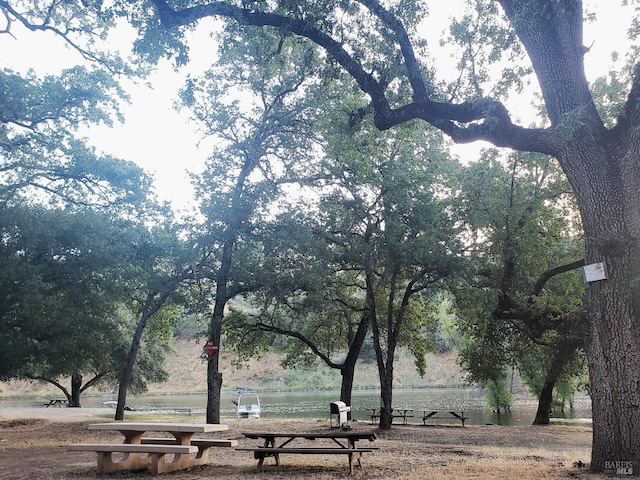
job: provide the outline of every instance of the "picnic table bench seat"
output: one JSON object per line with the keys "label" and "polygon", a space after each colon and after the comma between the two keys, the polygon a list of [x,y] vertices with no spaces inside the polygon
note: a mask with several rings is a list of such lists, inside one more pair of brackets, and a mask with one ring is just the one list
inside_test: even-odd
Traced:
{"label": "picnic table bench seat", "polygon": [[[228,447],[229,448],[238,446],[238,440],[220,439],[192,439],[190,444],[202,448]],[[143,444],[172,445],[177,443],[176,439],[165,437],[143,437],[141,440]]]}
{"label": "picnic table bench seat", "polygon": [[[194,445],[178,445],[174,444],[166,445],[140,444],[114,443],[104,444],[73,444],[66,446],[69,451],[95,451],[97,455],[98,473],[102,474],[124,469],[135,469],[145,467],[149,467],[153,475],[170,472],[183,468],[183,455],[198,454],[199,448]],[[113,453],[121,453],[125,455],[119,460],[113,459]],[[173,453],[174,457],[172,461],[165,461],[165,455]],[[148,454],[148,457],[130,456],[131,453],[138,454]]]}
{"label": "picnic table bench seat", "polygon": [[[230,448],[238,446],[238,441],[229,439],[191,439],[190,445],[198,447],[198,452],[194,459],[200,461],[203,463],[208,460],[208,450],[211,448]],[[173,445],[177,444],[177,440],[172,438],[164,437],[143,437],[141,440],[142,444],[153,445]]]}

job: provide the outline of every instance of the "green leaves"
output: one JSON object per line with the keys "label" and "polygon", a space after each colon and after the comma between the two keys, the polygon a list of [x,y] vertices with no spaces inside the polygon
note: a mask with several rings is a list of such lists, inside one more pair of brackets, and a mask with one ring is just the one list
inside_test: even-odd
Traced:
{"label": "green leaves", "polygon": [[456,215],[465,225],[469,253],[477,266],[477,274],[468,280],[468,286],[456,291],[460,317],[458,326],[463,335],[460,357],[472,380],[481,383],[488,382],[499,391],[505,368],[518,368],[527,380],[533,383],[549,381],[545,364],[555,362],[558,355],[568,348],[568,344],[580,337],[583,285],[577,272],[566,272],[547,281],[541,294],[534,292],[535,283],[548,270],[574,261],[582,257],[582,246],[573,198],[565,178],[555,162],[547,157],[536,155],[514,154],[506,159],[500,159],[495,152],[486,152],[481,161],[465,168],[460,179],[460,192],[454,205]]}
{"label": "green leaves", "polygon": [[37,197],[46,200],[106,206],[131,207],[131,203],[147,202],[149,178],[137,165],[106,155],[100,155],[76,135],[80,126],[93,123],[111,123],[113,117],[120,118],[117,99],[125,96],[109,73],[98,71],[90,72],[83,68],[77,67],[62,72],[59,76],[38,78],[32,71],[23,77],[11,71],[0,71],[0,206],[18,197]]}
{"label": "green leaves", "polygon": [[76,212],[30,207],[2,209],[2,243],[0,251],[2,294],[0,301],[0,316],[6,350],[2,352],[3,376],[40,376],[53,378],[82,371],[97,372],[111,370],[110,348],[118,338],[118,317],[115,306],[126,299],[126,292],[120,288],[118,274],[112,270],[125,253],[113,242],[120,236],[112,229],[110,221],[91,212]]}

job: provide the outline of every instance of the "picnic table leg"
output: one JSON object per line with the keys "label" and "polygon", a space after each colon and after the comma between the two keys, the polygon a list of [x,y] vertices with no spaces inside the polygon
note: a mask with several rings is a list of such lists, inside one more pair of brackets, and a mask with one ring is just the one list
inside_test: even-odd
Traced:
{"label": "picnic table leg", "polygon": [[262,472],[265,455],[263,452],[255,452],[255,453],[258,458],[257,470],[261,472]]}
{"label": "picnic table leg", "polygon": [[172,461],[166,461],[165,453],[151,453],[151,465],[150,469],[153,476],[159,474],[173,472],[179,470],[202,464],[191,458],[189,454],[185,454],[175,453]]}
{"label": "picnic table leg", "polygon": [[354,473],[354,464],[353,460],[355,459],[356,460],[359,467],[362,468],[362,463],[361,461],[362,457],[362,453],[360,452],[351,452],[348,454],[349,460],[349,470],[351,475],[355,474]]}
{"label": "picnic table leg", "polygon": [[[254,458],[258,459],[257,471],[262,471],[264,463],[265,458],[268,456],[273,456],[275,460],[277,466],[281,466],[279,455],[278,453],[268,454],[264,452],[254,452]],[[275,441],[275,437],[266,436],[263,447],[268,448],[276,448]]]}
{"label": "picnic table leg", "polygon": [[193,465],[203,465],[207,463],[210,449],[210,447],[208,446],[199,445],[198,448],[198,452],[195,457],[191,459]]}
{"label": "picnic table leg", "polygon": [[[275,458],[277,467],[278,466],[280,466],[280,454],[278,453],[274,453],[273,456],[273,458]],[[271,443],[268,445],[274,448],[276,448],[276,441],[275,437],[271,439]],[[266,441],[265,444],[267,443]],[[287,443],[289,442],[284,442]]]}
{"label": "picnic table leg", "polygon": [[[198,451],[193,458],[190,454],[176,454],[172,462],[165,463],[165,467],[163,467],[163,472],[168,472],[195,466],[203,465],[207,463],[210,449],[210,447],[205,445],[198,445]],[[176,444],[186,446],[190,445],[194,435],[192,432],[176,432],[172,431],[171,434],[176,438]]]}
{"label": "picnic table leg", "polygon": [[122,459],[114,461],[112,456],[114,452],[97,452],[97,469],[99,474],[103,474],[121,470],[130,470],[149,467],[153,460],[149,457],[142,457],[141,455],[133,453],[124,453]]}
{"label": "picnic table leg", "polygon": [[270,456],[274,457],[277,466],[278,466],[282,465],[280,463],[279,454],[275,453],[268,453],[256,451],[254,453],[254,458],[258,458],[258,463],[256,469],[256,470],[261,471],[263,470],[264,461],[266,457]]}

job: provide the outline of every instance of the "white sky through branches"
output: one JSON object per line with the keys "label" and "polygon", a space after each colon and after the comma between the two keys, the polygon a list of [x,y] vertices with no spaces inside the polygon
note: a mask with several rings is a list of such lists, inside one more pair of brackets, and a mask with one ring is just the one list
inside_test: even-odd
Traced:
{"label": "white sky through branches", "polygon": [[[198,74],[213,61],[212,54],[215,50],[214,40],[208,36],[213,22],[209,22],[190,33],[199,40],[191,43],[193,64],[177,73],[168,63],[163,63],[147,81],[149,85],[126,82],[125,86],[131,97],[131,104],[122,107],[126,123],[109,128],[105,126],[92,127],[82,132],[100,151],[135,162],[154,175],[156,191],[161,199],[170,200],[177,210],[193,207],[195,203],[187,171],[198,172],[209,154],[205,142],[198,146],[202,139],[196,125],[189,121],[188,112],[176,112],[173,105],[187,71]],[[60,70],[82,62],[80,55],[66,47],[61,40],[49,34],[27,31],[14,23],[11,34],[0,35],[0,61],[2,66],[22,73],[31,68],[39,74],[57,74]],[[585,24],[584,44],[592,49],[584,57],[589,81],[607,74],[611,61],[611,52],[617,50],[622,56],[626,51],[626,31],[629,26],[633,7],[621,8],[616,0],[586,0],[585,11],[596,13],[598,21]],[[431,37],[438,38],[452,14],[460,15],[465,0],[450,0],[446,3],[430,2],[433,30]],[[511,112],[515,120],[521,119],[526,126],[529,120],[520,116],[530,103],[530,97],[510,99]],[[452,151],[460,157],[470,159],[477,157],[479,148],[489,145],[476,144],[455,146]],[[131,37],[130,31],[123,30],[113,35],[110,45],[121,43],[121,50],[126,53]],[[439,69],[448,64],[444,57]],[[515,105],[523,105],[522,109],[511,107]]]}

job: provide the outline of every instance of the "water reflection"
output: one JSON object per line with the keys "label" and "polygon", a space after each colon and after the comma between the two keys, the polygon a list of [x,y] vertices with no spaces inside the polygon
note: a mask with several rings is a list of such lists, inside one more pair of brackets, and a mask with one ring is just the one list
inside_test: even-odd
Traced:
{"label": "water reflection", "polygon": [[[464,411],[469,418],[466,424],[529,425],[535,416],[536,402],[534,398],[523,394],[514,397],[514,405],[510,412],[499,414],[493,412],[486,406],[483,391],[478,388],[427,388],[394,391],[394,407],[414,409],[414,416],[411,423],[422,423],[422,410]],[[315,392],[259,392],[262,408],[262,419],[284,418],[306,418],[329,419],[329,403],[339,399],[339,391],[319,391]],[[128,397],[128,404],[136,410],[178,413],[183,409],[189,409],[193,415],[204,413],[206,404],[206,394],[192,395],[148,395]],[[353,417],[359,421],[370,421],[370,409],[380,406],[379,391],[375,390],[354,391],[351,408]],[[556,415],[560,418],[591,418],[590,402],[587,396],[577,396],[574,402],[574,409]],[[233,392],[223,394],[221,401],[221,417],[226,418],[235,418],[236,410],[233,402],[237,397]],[[0,400],[0,406],[5,407],[15,406],[43,407],[42,398],[25,400],[21,399]],[[102,407],[103,401],[118,400],[109,394],[104,396],[83,396],[82,405],[89,408]],[[456,421],[451,423],[460,424]]]}

